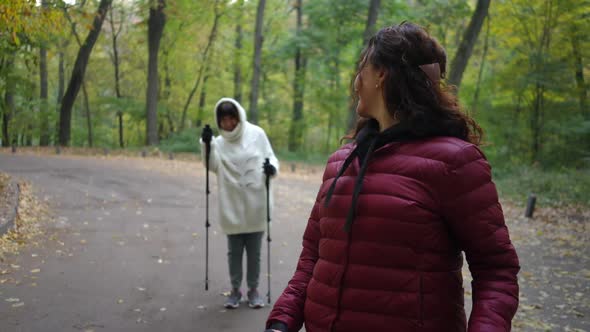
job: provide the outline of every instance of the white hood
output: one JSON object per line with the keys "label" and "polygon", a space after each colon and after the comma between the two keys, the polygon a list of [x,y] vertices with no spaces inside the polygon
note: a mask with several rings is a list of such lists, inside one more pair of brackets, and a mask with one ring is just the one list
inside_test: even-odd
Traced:
{"label": "white hood", "polygon": [[[216,104],[214,108],[214,112],[215,122],[218,128],[220,133],[226,140],[231,141],[236,141],[242,137],[247,119],[246,112],[239,102],[238,102],[232,98],[221,98]],[[224,102],[229,102],[235,105],[238,111],[239,118],[239,122],[235,129],[231,132],[223,130],[219,126],[218,110],[218,106]]]}

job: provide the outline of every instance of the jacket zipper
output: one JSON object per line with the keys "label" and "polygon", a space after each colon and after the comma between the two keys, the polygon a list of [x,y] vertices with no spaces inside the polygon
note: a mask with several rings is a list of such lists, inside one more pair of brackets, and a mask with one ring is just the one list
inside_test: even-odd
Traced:
{"label": "jacket zipper", "polygon": [[352,228],[348,233],[347,243],[346,248],[346,253],[344,267],[343,272],[340,278],[339,286],[337,303],[336,310],[336,315],[335,317],[329,326],[329,332],[333,332],[334,325],[338,320],[340,316],[341,310],[341,303],[343,291],[344,286],[343,285],[345,276],[346,276],[349,264],[349,260],[350,248],[352,233]]}

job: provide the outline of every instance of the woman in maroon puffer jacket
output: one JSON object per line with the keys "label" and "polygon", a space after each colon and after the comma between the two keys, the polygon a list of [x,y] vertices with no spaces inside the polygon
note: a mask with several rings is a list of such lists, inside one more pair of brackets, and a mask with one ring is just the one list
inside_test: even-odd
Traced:
{"label": "woman in maroon puffer jacket", "polygon": [[[361,118],[353,135],[354,143],[345,145],[329,158],[320,189],[303,237],[303,247],[296,272],[268,317],[268,331],[298,331],[304,323],[307,332],[411,331],[476,332],[510,331],[512,319],[518,306],[518,258],[511,243],[488,163],[478,146],[482,131],[472,119],[461,113],[456,98],[439,84],[446,67],[446,52],[423,28],[409,22],[379,30],[362,53],[353,93],[358,99],[357,113]],[[468,324],[465,317],[461,269],[464,251],[472,275],[473,307]]]}

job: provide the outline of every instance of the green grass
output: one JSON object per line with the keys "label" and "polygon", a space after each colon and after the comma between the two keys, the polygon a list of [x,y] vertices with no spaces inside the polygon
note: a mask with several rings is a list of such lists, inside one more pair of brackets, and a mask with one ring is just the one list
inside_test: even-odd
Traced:
{"label": "green grass", "polygon": [[500,169],[494,170],[494,180],[497,185],[501,197],[509,199],[517,203],[525,203],[529,194],[534,193],[539,204],[553,206],[567,204],[578,204],[590,206],[590,169],[573,169],[565,168],[548,170],[544,170],[536,167],[525,166],[521,166],[510,169]]}
{"label": "green grass", "polygon": [[170,138],[162,140],[159,146],[159,149],[166,152],[171,152],[176,153],[183,152],[187,152],[200,153],[200,146],[199,139],[201,134],[200,129],[196,128],[190,128],[178,133],[173,134]]}

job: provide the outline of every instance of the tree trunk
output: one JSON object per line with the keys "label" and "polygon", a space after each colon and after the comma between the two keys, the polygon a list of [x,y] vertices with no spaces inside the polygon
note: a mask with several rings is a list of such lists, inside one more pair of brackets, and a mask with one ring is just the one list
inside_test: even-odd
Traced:
{"label": "tree trunk", "polygon": [[[367,45],[368,41],[375,32],[375,28],[379,13],[380,9],[380,0],[371,0],[365,28],[363,35],[363,48]],[[356,108],[356,104],[351,103],[349,110],[348,123],[347,127],[349,131],[353,129],[355,125],[357,119]]]}
{"label": "tree trunk", "polygon": [[54,132],[55,137],[54,142],[57,144],[59,137],[59,130],[60,118],[59,116],[65,88],[65,78],[64,59],[65,55],[64,54],[64,47],[58,51],[58,89],[56,101],[56,111],[58,116],[56,117],[57,121],[56,122],[56,126]]}
{"label": "tree trunk", "polygon": [[27,129],[25,137],[24,146],[28,146],[28,147],[32,146],[33,138],[32,134],[33,130],[33,126],[29,124],[28,126],[27,124]]}
{"label": "tree trunk", "polygon": [[240,103],[242,98],[242,73],[241,68],[242,44],[243,35],[242,28],[243,10],[244,0],[239,0],[237,8],[238,8],[238,15],[236,27],[236,36],[234,58],[234,99]]}
{"label": "tree trunk", "polygon": [[219,20],[222,14],[219,9],[219,1],[216,1],[215,6],[215,15],[213,25],[209,37],[208,42],[202,54],[202,64],[199,70],[197,78],[190,92],[186,102],[183,108],[180,126],[180,130],[183,130],[185,128],[185,124],[187,112],[192,99],[198,88],[205,72],[207,68],[209,60],[209,53],[212,46],[216,38]]}
{"label": "tree trunk", "polygon": [[[261,97],[266,100],[269,100],[277,92],[272,88],[272,83],[269,78],[266,71],[262,69],[261,74],[262,79],[261,80],[260,87]],[[266,115],[266,119],[270,128],[274,125],[276,117],[276,113],[271,110],[267,110]]]}
{"label": "tree trunk", "polygon": [[255,124],[258,124],[258,109],[257,111],[258,93],[259,82],[261,67],[261,61],[263,38],[262,32],[263,24],[264,12],[266,0],[259,0],[257,9],[257,13],[255,29],[254,43],[253,72],[251,83],[250,100],[249,121]]}
{"label": "tree trunk", "polygon": [[80,48],[76,59],[68,87],[63,98],[60,110],[60,121],[59,144],[63,146],[68,146],[70,142],[72,108],[77,95],[80,89],[84,76],[89,57],[93,47],[100,33],[105,16],[112,0],[101,0],[90,31],[84,43]]}
{"label": "tree trunk", "polygon": [[297,44],[295,54],[295,72],[293,84],[294,97],[293,100],[293,110],[291,123],[289,131],[289,136],[288,147],[289,151],[296,151],[300,148],[303,141],[304,123],[303,107],[304,103],[305,71],[306,73],[306,59],[302,53],[300,40],[302,28],[302,0],[297,0],[295,5],[297,26],[296,27],[296,42]]}
{"label": "tree trunk", "polygon": [[571,31],[571,41],[573,54],[573,58],[575,67],[575,77],[577,85],[578,94],[580,109],[583,114],[590,114],[590,111],[586,108],[587,98],[587,89],[584,76],[584,68],[582,56],[580,50],[580,37],[578,27],[572,24]]}
{"label": "tree trunk", "polygon": [[89,147],[93,147],[93,141],[92,122],[91,113],[89,105],[88,95],[85,82],[84,83],[83,81],[82,86],[84,101],[84,105],[86,114],[87,122],[87,129],[88,145]]}
{"label": "tree trunk", "polygon": [[[7,147],[16,142],[11,139],[10,130],[10,123],[15,110],[14,99],[14,91],[15,85],[8,81],[5,88],[3,113],[2,117],[3,122],[2,127],[2,146]],[[5,63],[8,71],[12,70],[14,63],[14,54],[8,54],[7,59]]]}
{"label": "tree trunk", "polygon": [[41,46],[39,51],[40,53],[39,63],[40,69],[40,109],[39,107],[40,115],[40,140],[39,142],[40,146],[48,146],[50,137],[49,130],[49,119],[47,97],[48,99],[48,90],[47,81],[48,77],[47,66],[47,51],[45,46]]}
{"label": "tree trunk", "polygon": [[[330,106],[328,113],[329,113],[328,118],[327,135],[324,150],[325,153],[329,153],[331,149],[330,150],[330,145],[334,120],[334,111]],[[336,77],[338,77],[339,73],[335,71],[334,70],[333,75],[333,76],[330,80],[330,91],[332,95],[334,95],[339,92],[335,90],[339,88],[337,83],[336,82]]]}
{"label": "tree trunk", "polygon": [[541,143],[542,118],[544,99],[544,85],[537,81],[534,94],[535,96],[533,108],[533,113],[531,117],[531,127],[533,139],[532,146],[532,163],[537,162],[539,158],[541,146],[540,141]]}
{"label": "tree trunk", "polygon": [[542,133],[544,125],[544,103],[545,81],[546,69],[545,60],[549,50],[550,46],[553,22],[555,18],[553,10],[553,4],[551,0],[545,1],[544,14],[544,18],[542,34],[536,49],[538,56],[534,57],[537,59],[532,65],[535,72],[536,81],[534,95],[533,108],[531,118],[532,146],[532,163],[539,162],[542,146]]}
{"label": "tree trunk", "polygon": [[369,39],[375,34],[377,20],[380,7],[380,0],[371,0],[369,7],[367,22],[363,36],[363,46],[368,44]]}
{"label": "tree trunk", "polygon": [[[171,94],[171,80],[169,68],[169,58],[168,53],[169,47],[163,50],[164,65],[163,63],[164,71],[164,87],[162,95],[162,100],[167,102]],[[175,128],[169,106],[166,109],[166,119],[168,124],[169,130],[169,134],[175,132]]]}
{"label": "tree trunk", "polygon": [[[112,43],[113,51],[112,60],[114,68],[115,80],[115,91],[117,99],[120,99],[122,96],[120,88],[120,79],[119,58],[117,41],[123,25],[123,19],[121,16],[118,28],[117,30],[115,27],[114,19],[113,15],[114,7],[112,7],[109,13],[109,21],[111,29],[112,37]],[[116,114],[118,119],[119,135],[119,144],[122,149],[124,146],[124,141],[123,114],[122,110],[117,110]]]}
{"label": "tree trunk", "polygon": [[198,112],[196,122],[196,126],[199,127],[201,126],[204,115],[204,111],[206,100],[206,92],[207,82],[209,78],[210,77],[208,69],[203,80],[203,85],[201,91]]}
{"label": "tree trunk", "polygon": [[[49,125],[48,102],[47,103],[48,95],[48,86],[47,79],[48,81],[47,60],[47,51],[46,47],[42,41],[39,51],[40,86],[40,137],[39,146],[48,146],[50,138]],[[42,11],[46,11],[48,6],[47,0],[42,0],[41,3]]]}
{"label": "tree trunk", "polygon": [[485,37],[483,50],[481,58],[477,81],[472,104],[471,110],[472,116],[476,113],[479,96],[482,78],[484,66],[488,50],[488,46],[490,29],[490,19],[489,15],[486,19],[486,33]]}
{"label": "tree trunk", "polygon": [[2,118],[3,122],[2,127],[2,146],[8,147],[12,144],[10,137],[9,126],[12,116],[14,112],[14,97],[12,89],[7,86],[5,90],[4,103],[3,114]]}
{"label": "tree trunk", "polygon": [[159,86],[158,73],[158,55],[160,43],[166,20],[164,11],[165,5],[165,0],[158,0],[150,8],[148,23],[148,50],[149,54],[148,65],[148,82],[146,94],[146,131],[147,145],[158,145],[158,128],[157,107]]}
{"label": "tree trunk", "polygon": [[477,5],[470,22],[465,32],[450,66],[450,71],[448,83],[454,85],[459,88],[465,70],[482,26],[485,18],[487,17],[491,0],[478,0]]}

